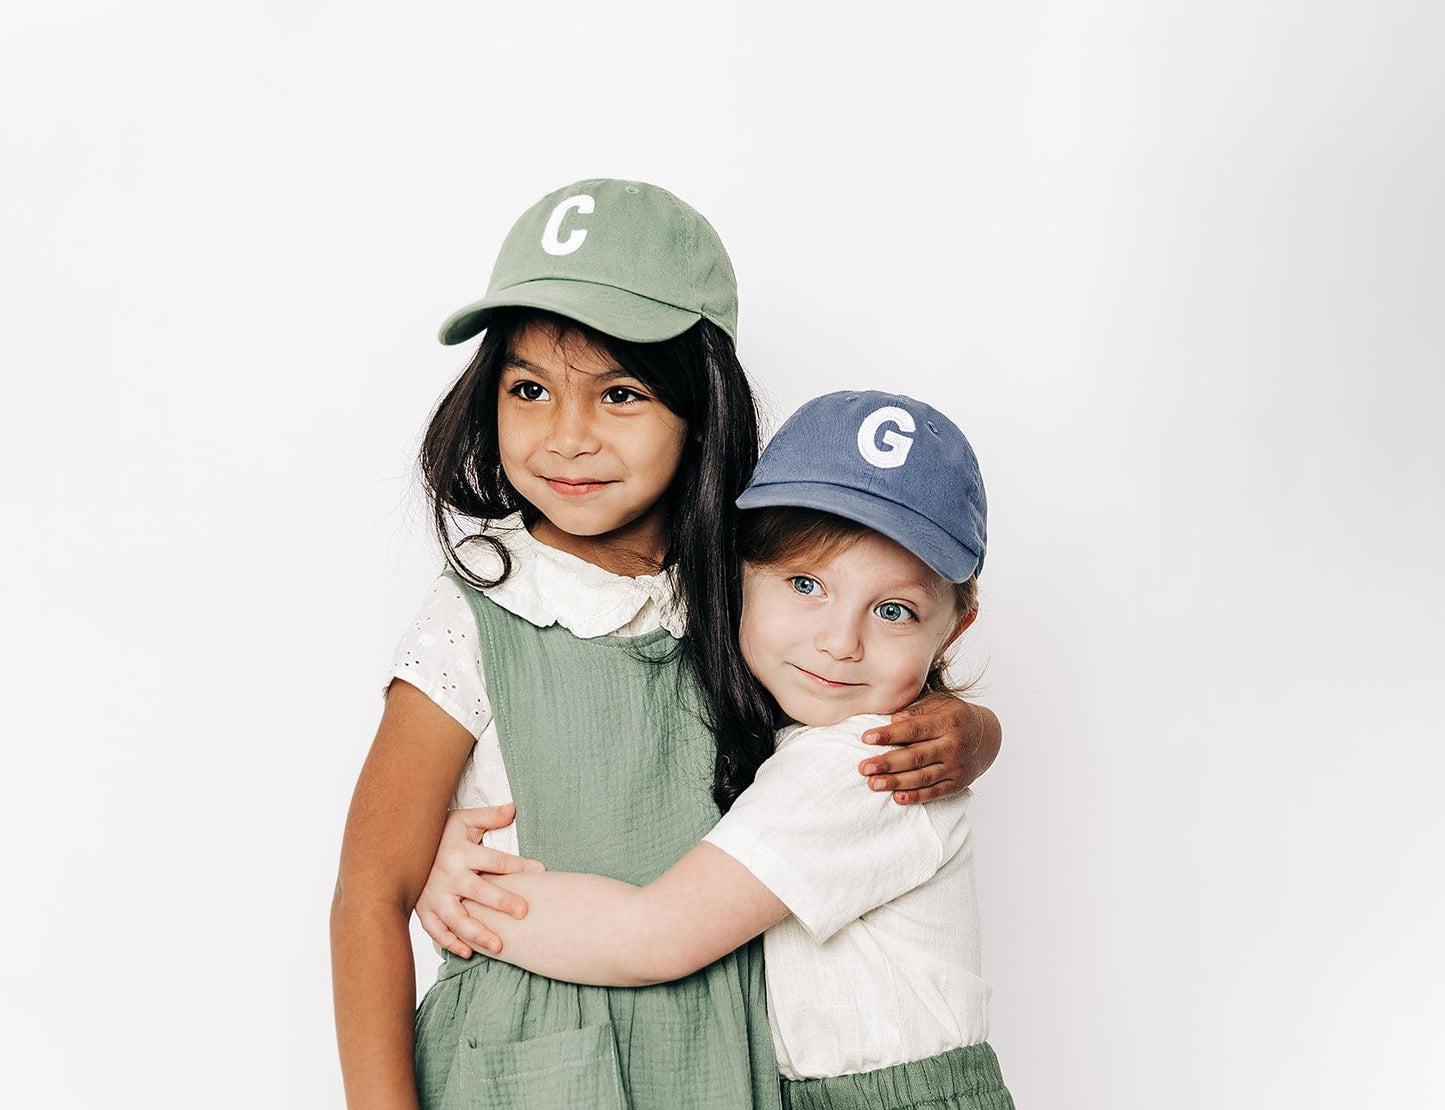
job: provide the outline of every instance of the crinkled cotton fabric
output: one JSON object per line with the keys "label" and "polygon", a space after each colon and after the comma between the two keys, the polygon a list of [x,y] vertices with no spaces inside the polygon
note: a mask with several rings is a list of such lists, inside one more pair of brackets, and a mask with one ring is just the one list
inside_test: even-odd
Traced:
{"label": "crinkled cotton fabric", "polygon": [[[519,849],[555,870],[598,874],[639,885],[651,882],[686,853],[718,819],[711,791],[715,746],[699,715],[701,694],[665,628],[639,637],[578,637],[559,625],[534,625],[459,582],[474,611],[517,806]],[[417,1087],[423,1110],[486,1106],[498,1110],[623,1107],[639,1110],[777,1110],[781,1095],[767,1018],[761,943],[755,940],[683,979],[639,988],[609,988],[562,983],[477,954],[466,961],[447,953],[438,980],[419,1007],[415,1029]]]}
{"label": "crinkled cotton fabric", "polygon": [[931,1058],[859,1074],[783,1083],[783,1110],[1014,1110],[1014,1103],[1004,1083],[995,1053],[989,1045],[983,1043],[949,1051]]}
{"label": "crinkled cotton fabric", "polygon": [[[580,638],[645,635],[663,627],[676,639],[683,635],[684,619],[671,572],[635,577],[617,575],[537,541],[522,525],[519,514],[497,521],[488,532],[503,541],[512,557],[512,572],[503,583],[482,591],[489,600],[538,627],[561,626]],[[472,734],[477,741],[464,767],[452,801],[453,808],[499,805],[513,800],[489,696],[475,618],[456,580],[444,573],[433,582],[416,618],[399,639],[387,679],[400,678],[417,687]],[[474,542],[463,546],[457,554],[465,567],[484,581],[497,575],[501,562],[489,544]],[[518,853],[515,826],[486,832],[482,843],[505,852]]]}

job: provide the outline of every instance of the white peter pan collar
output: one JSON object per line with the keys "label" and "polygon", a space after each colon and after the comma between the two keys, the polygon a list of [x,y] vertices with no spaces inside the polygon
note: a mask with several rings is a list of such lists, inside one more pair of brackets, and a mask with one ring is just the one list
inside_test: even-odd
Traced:
{"label": "white peter pan collar", "polygon": [[[580,638],[588,639],[615,633],[636,621],[639,626],[628,630],[637,635],[660,626],[679,639],[683,635],[684,619],[676,593],[673,568],[658,574],[629,577],[613,573],[536,540],[523,526],[518,513],[489,524],[487,534],[501,540],[512,556],[512,572],[503,583],[482,591],[489,599],[540,628],[558,623]],[[501,570],[500,560],[488,543],[472,542],[456,552],[463,565],[481,578],[493,577]]]}

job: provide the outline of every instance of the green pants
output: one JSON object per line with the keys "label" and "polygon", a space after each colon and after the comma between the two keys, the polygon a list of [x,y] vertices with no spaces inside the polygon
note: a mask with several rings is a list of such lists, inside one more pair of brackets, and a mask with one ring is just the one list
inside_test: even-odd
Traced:
{"label": "green pants", "polygon": [[1013,1101],[1004,1083],[995,1053],[987,1043],[979,1043],[920,1060],[871,1071],[834,1077],[783,1082],[783,1110],[911,1110],[1015,1110]]}

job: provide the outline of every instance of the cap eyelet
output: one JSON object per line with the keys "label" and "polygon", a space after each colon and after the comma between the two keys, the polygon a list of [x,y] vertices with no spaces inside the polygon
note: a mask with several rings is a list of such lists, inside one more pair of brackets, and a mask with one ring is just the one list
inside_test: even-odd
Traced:
{"label": "cap eyelet", "polygon": [[932,434],[936,437],[940,434],[937,428],[932,421],[926,421],[925,425]]}
{"label": "cap eyelet", "polygon": [[634,185],[624,185],[624,191],[631,194],[640,194],[640,188]]}

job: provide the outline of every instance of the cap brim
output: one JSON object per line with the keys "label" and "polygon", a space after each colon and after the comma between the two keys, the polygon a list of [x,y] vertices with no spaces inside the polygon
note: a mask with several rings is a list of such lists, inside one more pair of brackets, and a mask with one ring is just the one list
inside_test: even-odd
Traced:
{"label": "cap brim", "polygon": [[657,342],[678,336],[701,319],[700,314],[610,286],[580,281],[548,278],[521,283],[490,295],[453,313],[442,326],[438,335],[442,343],[450,345],[466,341],[484,330],[494,309],[501,307],[525,307],[545,310],[583,323],[607,335],[634,342]]}
{"label": "cap brim", "polygon": [[950,582],[964,582],[981,567],[979,555],[929,519],[898,503],[849,487],[817,482],[785,482],[759,485],[747,488],[736,503],[740,509],[771,507],[799,507],[824,511],[862,524],[897,542]]}

